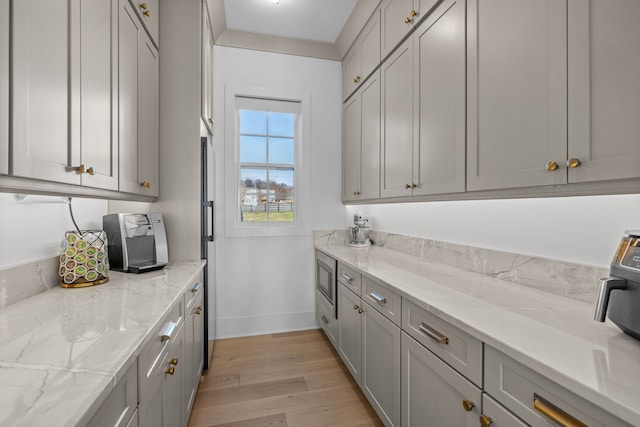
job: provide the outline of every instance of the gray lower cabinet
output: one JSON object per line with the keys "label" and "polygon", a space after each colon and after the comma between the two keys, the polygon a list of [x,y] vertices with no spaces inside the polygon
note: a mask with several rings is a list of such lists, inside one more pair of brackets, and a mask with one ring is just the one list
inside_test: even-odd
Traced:
{"label": "gray lower cabinet", "polygon": [[364,311],[362,337],[362,390],[378,415],[387,427],[392,426],[400,426],[401,407],[400,402],[401,393],[400,370],[400,328],[389,320],[370,305],[364,302],[363,307]]}
{"label": "gray lower cabinet", "polygon": [[166,368],[162,386],[162,427],[181,427],[186,426],[186,415],[184,409],[185,408],[183,396],[183,381],[187,378],[189,371],[189,364],[184,360],[183,353],[184,333],[185,329],[183,323],[174,337],[172,337],[170,344],[167,350],[168,362]]}
{"label": "gray lower cabinet", "polygon": [[527,425],[521,420],[488,395],[489,394],[483,393],[482,398],[482,415],[480,419],[480,426],[503,427],[526,427]]}
{"label": "gray lower cabinet", "polygon": [[568,118],[569,125],[568,138],[568,160],[576,159],[568,165],[568,183],[640,177],[640,84],[637,78],[640,73],[640,54],[637,47],[640,36],[640,3],[626,0],[568,0]]}
{"label": "gray lower cabinet", "polygon": [[189,418],[195,399],[204,363],[204,356],[203,352],[204,344],[203,287],[201,282],[197,282],[192,289],[190,289],[185,293],[185,297],[194,295],[189,304],[185,298],[186,308],[186,312],[184,340],[183,369],[185,370],[183,383],[184,387],[183,392],[183,400],[185,420],[185,426]]}
{"label": "gray lower cabinet", "polygon": [[402,375],[402,426],[408,427],[439,426],[476,427],[479,423],[478,421],[481,414],[481,390],[408,335],[402,332],[402,359],[401,363]]}
{"label": "gray lower cabinet", "polygon": [[136,412],[137,404],[137,364],[133,363],[126,373],[102,404],[87,426],[96,427],[122,427],[137,426],[138,417]]}
{"label": "gray lower cabinet", "polygon": [[362,314],[364,310],[361,306],[362,304],[359,297],[339,282],[338,287],[338,353],[358,384],[361,385],[362,373]]}

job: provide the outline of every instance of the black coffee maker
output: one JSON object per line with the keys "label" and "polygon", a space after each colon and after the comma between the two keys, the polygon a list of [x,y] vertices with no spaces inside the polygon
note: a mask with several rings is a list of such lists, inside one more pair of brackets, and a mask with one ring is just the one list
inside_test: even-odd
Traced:
{"label": "black coffee maker", "polygon": [[624,332],[640,340],[640,230],[634,231],[626,231],[619,245],[615,256],[611,264],[610,277],[601,279],[594,314],[594,320],[605,322],[605,315]]}

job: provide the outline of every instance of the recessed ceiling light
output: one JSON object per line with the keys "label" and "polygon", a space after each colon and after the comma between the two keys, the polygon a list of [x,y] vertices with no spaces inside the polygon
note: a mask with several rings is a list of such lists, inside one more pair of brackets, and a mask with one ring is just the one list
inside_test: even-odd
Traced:
{"label": "recessed ceiling light", "polygon": [[269,2],[275,4],[279,4],[280,0],[268,0]]}

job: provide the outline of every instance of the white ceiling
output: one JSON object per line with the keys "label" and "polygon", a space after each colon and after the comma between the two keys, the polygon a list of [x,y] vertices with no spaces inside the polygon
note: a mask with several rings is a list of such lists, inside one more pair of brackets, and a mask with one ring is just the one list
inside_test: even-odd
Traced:
{"label": "white ceiling", "polygon": [[227,29],[238,31],[330,43],[334,43],[358,0],[280,0],[279,4],[274,4],[266,0],[224,0]]}

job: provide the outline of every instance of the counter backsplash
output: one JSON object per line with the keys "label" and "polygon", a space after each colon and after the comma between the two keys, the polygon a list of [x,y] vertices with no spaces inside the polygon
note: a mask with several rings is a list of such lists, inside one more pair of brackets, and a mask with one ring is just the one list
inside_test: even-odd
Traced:
{"label": "counter backsplash", "polygon": [[58,268],[59,266],[59,257],[57,256],[51,258],[27,263],[22,265],[0,270],[0,309],[55,287],[59,286]]}
{"label": "counter backsplash", "polygon": [[[608,276],[608,269],[531,256],[473,247],[416,237],[371,230],[369,235],[374,245],[415,256],[427,260],[454,266],[500,279],[590,303],[595,301],[599,278]],[[348,230],[315,230],[314,235],[315,245],[332,244],[346,244],[350,238]]]}

